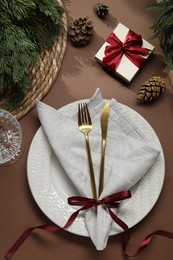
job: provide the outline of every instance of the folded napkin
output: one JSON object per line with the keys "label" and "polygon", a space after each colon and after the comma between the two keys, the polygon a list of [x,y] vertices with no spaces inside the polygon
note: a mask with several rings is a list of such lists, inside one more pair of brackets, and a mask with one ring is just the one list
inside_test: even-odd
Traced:
{"label": "folded napkin", "polygon": [[[110,102],[110,108],[108,126],[105,165],[105,171],[104,188],[100,198],[113,194],[120,191],[128,190],[138,182],[156,162],[159,152],[148,144],[145,139],[136,127],[130,123],[122,109],[122,105],[118,103],[114,98]],[[37,100],[37,108],[39,119],[50,144],[69,177],[77,188],[81,196],[88,197],[92,197],[87,154],[84,135],[78,130],[77,111],[77,105],[74,114],[70,116],[43,103]],[[101,131],[100,118],[102,110],[105,104],[100,89],[97,89],[93,96],[88,102],[88,105],[92,120],[93,125],[93,129],[89,134],[90,145],[97,188],[98,189],[100,169],[101,151]],[[92,241],[98,250],[102,250],[106,247],[108,238],[112,227],[112,220],[108,212],[100,205],[97,208],[97,217],[93,209],[88,209],[85,213],[85,223]]]}

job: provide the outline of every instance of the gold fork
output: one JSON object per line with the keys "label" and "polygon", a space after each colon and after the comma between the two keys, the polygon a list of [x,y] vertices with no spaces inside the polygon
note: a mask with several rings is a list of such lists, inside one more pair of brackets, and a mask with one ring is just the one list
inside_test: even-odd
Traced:
{"label": "gold fork", "polygon": [[97,194],[95,180],[93,166],[91,154],[90,149],[88,133],[92,130],[92,123],[88,108],[87,104],[85,103],[81,103],[83,104],[78,104],[78,125],[80,132],[82,132],[85,136],[86,145],[87,149],[88,159],[90,172],[90,176],[92,193],[94,199],[97,199]]}

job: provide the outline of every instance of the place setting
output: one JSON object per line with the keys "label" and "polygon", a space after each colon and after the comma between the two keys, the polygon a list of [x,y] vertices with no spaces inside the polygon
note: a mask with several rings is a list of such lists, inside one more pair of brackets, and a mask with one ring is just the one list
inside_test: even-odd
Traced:
{"label": "place setting", "polygon": [[[149,211],[155,203],[160,193],[163,184],[165,171],[163,151],[158,138],[151,126],[135,111],[121,104],[112,99],[109,115],[109,120],[107,138],[104,176],[105,190],[108,185],[107,191],[103,191],[102,197],[110,195],[116,192],[131,188],[135,194],[124,205],[120,211],[121,217],[132,226],[141,220]],[[50,150],[40,147],[40,159],[38,160],[39,153],[33,151],[34,141],[38,150],[40,140],[37,143],[37,133],[31,146],[28,159],[28,179],[32,191],[32,183],[35,183],[37,191],[41,179],[45,177],[50,183],[42,187],[43,191],[50,184],[50,190],[46,192],[49,193],[59,193],[67,207],[64,218],[66,219],[66,211],[69,207],[66,200],[70,196],[78,195],[93,198],[90,180],[84,136],[80,132],[78,128],[77,110],[77,106],[79,102],[70,104],[57,111],[40,102],[37,103],[38,114],[42,127],[38,131],[38,136],[42,136],[46,135],[45,143],[50,145]],[[102,98],[100,90],[98,88],[95,94],[88,102],[88,107],[92,120],[92,130],[89,134],[89,136],[95,178],[97,199],[101,196],[98,194],[101,158],[101,129],[100,114],[106,102]],[[37,181],[33,179],[32,172],[36,172],[33,167],[36,162],[42,162],[50,160],[46,170],[41,171],[41,175],[45,171],[46,176],[42,175]],[[57,194],[50,198],[51,202],[46,201],[46,209],[50,203],[55,210],[58,206],[56,202]],[[69,187],[64,187],[64,182],[69,178],[68,184],[72,186],[72,192],[77,190],[78,194],[73,194],[68,192]],[[61,173],[56,173],[57,157]],[[128,208],[127,203],[130,203],[128,212],[129,216],[123,212]],[[52,160],[51,156],[55,160],[53,168],[50,164]],[[148,189],[148,198],[144,199],[142,194],[147,194]],[[151,188],[154,195],[149,200]],[[52,218],[55,223],[56,215],[54,217],[51,209]],[[62,183],[57,184],[54,180],[58,181],[59,177]],[[122,231],[114,229],[113,233],[118,233]],[[127,187],[124,182],[129,177]],[[92,218],[93,209],[88,217]],[[140,179],[139,184],[133,187]],[[88,231],[83,233],[88,236]],[[51,203],[54,197],[55,203]],[[83,218],[78,222],[84,222]],[[46,197],[41,199],[45,202]],[[70,213],[75,209],[71,208]],[[141,193],[142,189],[144,189],[144,193]],[[142,214],[140,208],[142,204]],[[81,230],[85,230],[85,225]],[[40,130],[44,132],[39,134]],[[145,177],[143,175],[148,172]],[[82,227],[79,227],[80,232]]]}
{"label": "place setting", "polygon": [[[164,154],[159,139],[150,124],[137,112],[113,99],[109,100],[103,99],[101,91],[98,87],[91,98],[71,103],[57,110],[41,101],[37,101],[36,107],[41,125],[32,140],[27,159],[27,177],[31,192],[38,206],[54,225],[46,225],[28,228],[14,245],[12,251],[14,253],[36,227],[49,231],[56,231],[64,229],[77,235],[89,237],[98,251],[106,248],[110,236],[129,231],[129,229],[141,221],[152,209],[159,197],[163,186],[165,174],[165,167]],[[11,258],[11,250],[9,250],[6,260]]]}

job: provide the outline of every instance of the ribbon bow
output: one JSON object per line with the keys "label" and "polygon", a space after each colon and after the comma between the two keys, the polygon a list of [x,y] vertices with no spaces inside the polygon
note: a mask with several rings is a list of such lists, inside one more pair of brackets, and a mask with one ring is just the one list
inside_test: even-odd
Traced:
{"label": "ribbon bow", "polygon": [[142,66],[146,59],[139,55],[147,56],[150,50],[146,48],[142,48],[142,40],[141,36],[134,33],[133,31],[129,30],[126,36],[124,43],[122,43],[120,39],[113,33],[105,40],[111,45],[106,46],[105,51],[105,57],[103,58],[102,65],[112,71],[116,71],[121,61],[123,55],[124,55],[134,64],[139,68]]}
{"label": "ribbon bow", "polygon": [[110,209],[110,207],[115,207],[117,208],[120,201],[131,197],[131,195],[130,191],[122,191],[109,196],[104,197],[102,200],[96,200],[94,199],[77,196],[75,196],[68,198],[68,204],[78,206],[82,206],[82,207],[73,213],[69,218],[63,227],[60,227],[56,225],[46,225],[37,226],[29,228],[23,232],[23,233],[10,249],[8,251],[5,255],[5,259],[10,260],[12,257],[18,249],[30,235],[35,229],[40,229],[45,230],[51,232],[57,232],[66,228],[72,224],[77,217],[81,210],[82,211],[100,205],[104,205],[108,210],[111,216],[116,223],[121,226],[124,230],[128,230],[128,226],[113,213]]}
{"label": "ribbon bow", "polygon": [[173,239],[173,233],[162,230],[158,230],[147,235],[142,242],[139,247],[135,254],[131,255],[130,255],[126,252],[128,243],[130,239],[130,235],[128,226],[112,212],[110,208],[112,207],[117,208],[120,201],[131,197],[131,195],[130,191],[123,191],[112,195],[104,197],[103,199],[99,200],[88,198],[76,196],[68,198],[68,202],[70,205],[81,206],[83,207],[79,209],[72,214],[63,227],[60,227],[56,225],[50,225],[46,224],[29,228],[22,233],[22,234],[14,244],[8,251],[4,256],[6,260],[10,260],[18,249],[30,235],[35,229],[39,229],[51,232],[57,232],[62,230],[66,228],[72,224],[78,215],[80,211],[88,209],[99,205],[103,205],[108,211],[113,220],[125,231],[122,247],[124,255],[128,257],[134,257],[140,254],[150,243],[155,235],[157,235],[165,237],[171,239]]}
{"label": "ribbon bow", "polygon": [[103,199],[99,200],[94,199],[90,198],[83,197],[77,196],[69,197],[68,199],[68,203],[69,205],[78,206],[82,206],[82,208],[80,210],[88,209],[99,205],[103,205],[106,208],[112,208],[110,207],[118,208],[119,204],[119,202],[126,199],[131,197],[131,195],[130,191],[122,191],[117,193],[116,193],[112,195],[106,196]]}

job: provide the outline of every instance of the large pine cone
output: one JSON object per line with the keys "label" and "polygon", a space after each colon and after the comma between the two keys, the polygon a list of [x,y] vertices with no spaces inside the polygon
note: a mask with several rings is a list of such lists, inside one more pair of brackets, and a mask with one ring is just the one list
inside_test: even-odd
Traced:
{"label": "large pine cone", "polygon": [[94,10],[95,12],[98,16],[98,17],[102,19],[106,17],[109,13],[109,7],[106,5],[99,3],[98,3],[94,6]]}
{"label": "large pine cone", "polygon": [[90,42],[92,37],[93,32],[93,28],[92,21],[90,21],[88,17],[83,17],[85,18],[78,18],[73,21],[70,26],[68,32],[69,37],[72,43],[77,46],[83,46]]}
{"label": "large pine cone", "polygon": [[154,77],[149,78],[149,80],[144,83],[138,93],[137,98],[139,100],[148,103],[157,100],[161,95],[164,91],[166,87],[165,82],[164,84],[164,79],[163,79],[158,76],[154,76]]}

